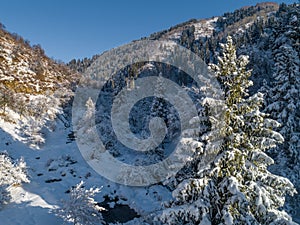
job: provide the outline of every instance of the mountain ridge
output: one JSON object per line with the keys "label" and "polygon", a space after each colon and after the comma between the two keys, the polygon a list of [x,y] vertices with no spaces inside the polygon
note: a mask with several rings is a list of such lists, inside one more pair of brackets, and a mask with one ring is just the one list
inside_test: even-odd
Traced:
{"label": "mountain ridge", "polygon": [[[132,188],[114,183],[100,176],[88,166],[80,153],[75,141],[77,135],[72,131],[70,109],[77,82],[87,68],[96,67],[95,63],[101,54],[80,60],[71,60],[66,66],[58,64],[46,56],[40,46],[32,46],[20,36],[11,34],[0,26],[0,127],[1,149],[6,151],[14,158],[24,157],[29,166],[28,172],[33,183],[16,188],[12,187],[13,202],[0,211],[0,216],[7,225],[14,225],[26,222],[31,225],[40,224],[44,221],[48,224],[61,224],[62,220],[58,219],[47,211],[61,205],[60,198],[66,199],[71,187],[84,180],[87,187],[98,185],[103,185],[102,192],[96,201],[100,202],[106,199],[109,203],[108,214],[114,210],[114,205],[125,204],[136,211],[139,217],[127,224],[148,224],[143,219],[151,221],[150,215],[162,209],[161,201],[166,202],[172,199],[173,183],[169,185],[158,184],[143,188]],[[283,51],[287,49],[294,54],[292,59],[299,58],[299,11],[299,4],[286,5],[267,2],[260,3],[255,6],[248,6],[230,13],[206,19],[193,19],[143,38],[140,40],[170,40],[187,48],[202,58],[207,64],[216,62],[220,54],[220,43],[224,43],[227,36],[231,35],[236,46],[238,55],[249,55],[250,63],[248,68],[252,70],[254,86],[250,91],[255,92],[260,91],[266,95],[266,104],[271,105],[272,97],[267,95],[268,91],[274,87],[274,74],[279,71],[288,71],[278,67],[283,54],[279,49]],[[297,181],[298,164],[287,165],[289,156],[284,153],[278,157],[278,149],[270,154],[277,163],[271,170],[275,173],[292,179],[299,193],[300,185]],[[173,68],[166,68],[159,64],[145,65],[141,63],[124,69],[127,78],[135,77],[139,73],[145,75],[154,74],[159,66],[164,72],[174,73],[177,78],[184,75]],[[291,214],[296,222],[300,222],[299,207],[299,194],[294,197],[289,197],[284,209]],[[188,164],[172,181],[175,185],[179,183],[189,175],[192,164]],[[136,127],[132,129],[136,134],[145,125],[133,118]],[[143,117],[144,108],[140,105],[131,111]],[[151,108],[166,108],[160,101],[156,100]],[[83,119],[82,124],[87,126],[83,133],[88,135],[90,131],[87,123]],[[150,157],[162,157],[163,151],[158,151]],[[128,161],[136,159],[132,154],[123,158]],[[121,150],[112,152],[115,157],[122,156]],[[111,147],[114,141],[106,140],[107,146]],[[94,108],[93,102],[88,102],[87,107]],[[292,154],[293,160],[297,160],[298,155]],[[292,89],[291,96],[299,93]],[[270,93],[280,93],[276,88]],[[193,97],[197,99],[201,97],[194,93]],[[168,116],[168,112],[164,111],[160,114]],[[180,86],[188,86],[185,81]],[[108,129],[104,123],[103,130]],[[21,212],[20,217],[14,216]],[[6,215],[12,216],[11,221]],[[123,81],[125,88],[127,81]],[[191,88],[184,87],[191,92]],[[170,117],[171,124],[175,124]],[[278,115],[274,112],[273,118]],[[152,112],[152,116],[158,116]]]}
{"label": "mountain ridge", "polygon": [[[272,96],[267,94],[274,87],[274,75],[278,69],[278,49],[288,49],[293,48],[295,64],[299,64],[294,73],[299,76],[299,70],[297,73],[297,68],[299,68],[300,42],[300,33],[299,29],[300,25],[300,13],[299,4],[295,3],[290,5],[267,2],[265,3],[260,3],[255,6],[245,7],[230,13],[226,13],[222,16],[199,20],[193,19],[174,26],[168,29],[154,33],[147,37],[142,38],[141,40],[169,40],[181,45],[194,52],[207,63],[216,63],[220,54],[220,43],[224,43],[228,35],[232,35],[234,43],[237,48],[237,55],[248,55],[250,60],[248,67],[253,72],[250,78],[254,84],[250,89],[250,94],[259,91],[265,95],[265,107],[272,103]],[[277,164],[271,167],[272,172],[287,177],[293,181],[299,193],[300,185],[298,181],[297,171],[299,167],[297,163],[292,166],[287,162],[297,160],[300,150],[296,143],[293,149],[294,153],[278,153],[270,152]],[[285,209],[297,218],[297,222],[299,222],[299,194],[294,197],[289,197],[286,204]],[[74,60],[67,65],[74,69],[78,69],[82,72],[96,61],[99,55],[95,55],[92,59]],[[300,129],[299,116],[295,116],[295,136]],[[277,150],[284,152],[288,150],[281,146]],[[299,110],[299,101],[293,107]],[[201,33],[202,26],[207,30]],[[272,112],[273,119],[278,119]],[[283,156],[285,154],[291,154],[293,158],[287,155]],[[197,31],[201,34],[197,36]],[[287,139],[290,137],[283,135]]]}
{"label": "mountain ridge", "polygon": [[[62,111],[63,105],[68,103],[72,94],[77,81],[79,77],[77,73],[47,57],[40,45],[30,46],[29,42],[25,40],[20,36],[16,34],[12,34],[5,30],[2,24],[0,31],[0,119],[3,123],[10,122],[14,124],[20,135],[19,139],[28,139],[28,142],[44,141],[44,138],[37,133],[48,123],[52,123],[56,117],[57,113]],[[36,138],[33,138],[32,131]]]}

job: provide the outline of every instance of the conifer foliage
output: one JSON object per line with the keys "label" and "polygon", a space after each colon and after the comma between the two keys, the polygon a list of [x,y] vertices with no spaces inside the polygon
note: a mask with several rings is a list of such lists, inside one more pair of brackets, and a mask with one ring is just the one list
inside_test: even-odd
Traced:
{"label": "conifer foliage", "polygon": [[283,148],[286,151],[279,151],[285,154],[288,158],[290,162],[295,164],[300,158],[300,117],[299,113],[300,105],[299,99],[300,93],[300,86],[299,67],[300,63],[298,54],[289,44],[284,44],[280,46],[275,55],[275,69],[273,87],[269,91],[268,105],[266,111],[271,114],[272,117],[283,125],[279,128],[280,133],[284,136],[285,140]]}
{"label": "conifer foliage", "polygon": [[[252,83],[249,79],[251,72],[246,69],[248,62],[248,57],[244,56],[237,57],[235,48],[231,37],[227,37],[227,43],[221,46],[223,50],[222,55],[218,60],[218,64],[210,66],[217,76],[223,88],[225,97],[224,104],[224,124],[220,129],[220,135],[224,137],[216,158],[211,164],[207,171],[197,171],[197,175],[181,182],[173,192],[175,200],[168,204],[165,210],[156,219],[164,224],[198,224],[202,225],[217,224],[229,225],[234,224],[294,224],[289,215],[279,209],[284,205],[286,194],[294,195],[295,190],[291,182],[287,179],[270,173],[266,168],[274,162],[264,151],[277,145],[276,144],[283,141],[282,135],[272,129],[279,125],[276,121],[266,118],[266,115],[259,110],[263,102],[263,96],[260,92],[249,97],[248,90]],[[213,143],[214,139],[210,138],[209,142]]]}
{"label": "conifer foliage", "polygon": [[[278,13],[280,16],[276,24],[279,30],[274,38],[273,49],[274,67],[271,82],[264,87],[266,91],[266,106],[265,111],[270,114],[271,118],[281,123],[281,125],[278,130],[286,141],[270,152],[277,164],[271,168],[277,173],[290,179],[293,183],[299,193],[300,189],[300,175],[299,171],[300,167],[300,85],[300,62],[299,58],[300,54],[299,48],[300,36],[300,5],[287,6],[282,4]],[[299,215],[299,203],[300,197],[298,193],[295,197],[287,199],[286,209],[296,217]]]}

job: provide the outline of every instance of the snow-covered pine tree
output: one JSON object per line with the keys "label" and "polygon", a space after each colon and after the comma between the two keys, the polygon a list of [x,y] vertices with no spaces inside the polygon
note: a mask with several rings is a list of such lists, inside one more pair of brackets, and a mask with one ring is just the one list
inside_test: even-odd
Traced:
{"label": "snow-covered pine tree", "polygon": [[275,71],[273,75],[273,81],[270,89],[268,95],[266,111],[274,119],[281,123],[281,126],[278,131],[284,136],[285,140],[284,144],[280,148],[278,153],[283,154],[287,157],[290,165],[297,163],[300,159],[300,117],[299,113],[300,107],[300,102],[299,98],[300,94],[300,84],[299,69],[300,63],[298,54],[289,44],[284,44],[275,52]]}
{"label": "snow-covered pine tree", "polygon": [[269,114],[271,118],[281,123],[277,131],[281,133],[285,140],[283,144],[272,149],[268,152],[274,159],[276,163],[270,167],[271,171],[282,176],[286,177],[291,180],[298,192],[297,196],[288,197],[286,202],[285,209],[296,218],[299,218],[300,208],[299,203],[300,197],[299,193],[300,189],[300,165],[299,161],[300,153],[300,116],[299,112],[300,104],[299,98],[300,94],[299,90],[300,86],[299,68],[300,64],[299,60],[300,48],[300,4],[295,4],[289,5],[281,4],[277,13],[277,16],[272,25],[274,29],[271,46],[272,48],[274,62],[272,78],[270,82],[263,84],[261,90],[265,95],[265,112]]}
{"label": "snow-covered pine tree", "polygon": [[95,203],[97,203],[94,199],[95,194],[100,192],[100,188],[91,188],[87,190],[83,186],[84,183],[81,181],[76,187],[72,189],[70,193],[70,197],[68,201],[65,201],[62,207],[54,210],[53,211],[57,216],[61,218],[66,222],[71,222],[75,225],[87,225],[104,224],[101,212],[105,208],[100,207]]}
{"label": "snow-covered pine tree", "polygon": [[[295,50],[291,45],[284,43],[276,50],[274,59],[275,61],[275,70],[273,76],[273,81],[267,91],[266,112],[270,114],[271,117],[281,123],[281,127],[277,130],[281,133],[285,140],[283,144],[272,150],[271,155],[274,155],[274,158],[277,163],[272,169],[281,175],[289,178],[295,186],[298,192],[300,191],[300,172],[299,174],[300,166],[300,101],[299,97],[300,95],[300,84],[299,67],[300,65],[299,56]],[[296,214],[297,208],[299,209],[299,202],[300,196],[297,195],[288,201],[290,205],[287,207],[292,214]]]}
{"label": "snow-covered pine tree", "polygon": [[[249,79],[251,72],[246,69],[248,62],[247,56],[236,57],[236,51],[231,37],[228,37],[226,44],[221,46],[223,50],[222,57],[219,57],[219,64],[210,66],[214,70],[224,90],[225,96],[225,110],[224,126],[219,130],[224,139],[218,154],[211,164],[211,168],[205,172],[199,171],[197,176],[185,180],[177,186],[173,193],[175,200],[167,204],[166,209],[155,219],[164,224],[198,224],[202,225],[217,224],[252,224],[294,224],[289,215],[279,209],[284,204],[286,194],[294,194],[295,190],[291,182],[287,179],[270,173],[266,168],[274,161],[263,152],[268,149],[276,146],[276,143],[283,141],[282,136],[271,128],[279,125],[276,121],[266,118],[266,115],[259,110],[263,101],[263,95],[259,93],[249,97],[247,88],[253,84]],[[215,141],[211,139],[209,143]]]}

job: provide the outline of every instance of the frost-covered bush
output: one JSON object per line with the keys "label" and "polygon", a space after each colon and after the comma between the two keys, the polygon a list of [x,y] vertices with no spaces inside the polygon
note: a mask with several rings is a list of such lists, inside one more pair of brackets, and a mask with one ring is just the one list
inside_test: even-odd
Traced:
{"label": "frost-covered bush", "polygon": [[7,153],[4,153],[0,154],[0,186],[5,185],[19,185],[24,182],[27,183],[29,182],[26,171],[26,163],[25,163],[23,158],[22,158],[16,162],[12,162],[14,161],[9,157]]}
{"label": "frost-covered bush", "polygon": [[29,182],[26,171],[26,164],[22,158],[17,162],[14,162],[9,156],[6,152],[0,154],[0,206],[9,202],[10,198],[10,194],[8,190],[9,187],[15,185],[19,185],[24,182],[27,183]]}
{"label": "frost-covered bush", "polygon": [[99,212],[104,210],[104,208],[98,206],[96,202],[93,197],[100,192],[100,188],[91,188],[87,190],[83,186],[84,182],[80,182],[76,187],[71,190],[69,199],[63,202],[63,206],[60,208],[53,211],[57,216],[61,218],[66,222],[71,222],[75,225],[87,225],[104,224],[101,212]]}

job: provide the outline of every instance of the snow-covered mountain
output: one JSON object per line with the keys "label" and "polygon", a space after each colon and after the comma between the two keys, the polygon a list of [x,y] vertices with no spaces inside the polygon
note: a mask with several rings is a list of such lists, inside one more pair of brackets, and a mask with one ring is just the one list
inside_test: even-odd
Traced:
{"label": "snow-covered mountain", "polygon": [[[183,181],[196,176],[195,169],[199,162],[192,160],[172,178],[166,182],[143,187],[132,187],[115,183],[99,175],[86,162],[80,152],[76,143],[76,134],[73,130],[70,109],[72,97],[81,72],[98,70],[97,60],[107,53],[96,55],[90,59],[73,60],[66,65],[55,62],[47,57],[40,46],[31,46],[19,36],[11,34],[1,26],[0,35],[0,147],[5,164],[25,172],[23,161],[27,164],[27,176],[15,182],[0,183],[1,202],[5,203],[0,210],[0,222],[9,225],[63,224],[63,220],[55,215],[58,209],[67,205],[71,188],[84,181],[85,188],[102,187],[101,192],[95,196],[95,201],[106,210],[102,211],[105,223],[152,224],[152,220],[163,212],[163,216],[174,215],[183,205],[180,198],[181,194],[188,199],[194,192],[184,190],[189,185]],[[141,39],[144,40],[167,40],[185,47],[200,57],[204,62],[217,64],[222,51],[220,43],[225,43],[228,35],[232,36],[238,55],[249,55],[249,63],[246,68],[252,70],[250,94],[260,91],[265,95],[265,112],[270,114],[271,118],[283,124],[282,128],[276,128],[287,141],[267,153],[276,161],[269,169],[273,172],[291,180],[296,189],[300,192],[299,172],[300,168],[300,99],[299,49],[300,37],[300,4],[289,5],[272,3],[261,3],[254,6],[245,7],[233,12],[207,19],[193,19]],[[163,117],[168,127],[168,135],[163,145],[148,154],[139,155],[122,147],[122,143],[117,142],[112,137],[113,130],[109,120],[110,101],[131,78],[151,76],[159,71],[182,85],[197,106],[198,114],[202,115],[203,120],[209,120],[204,108],[199,102],[203,95],[197,91],[184,72],[172,67],[153,62],[141,62],[125,68],[111,80],[103,90],[105,96],[102,108],[97,108],[96,115],[98,129],[104,132],[103,142],[110,149],[110,153],[119,160],[136,165],[150,164],[164,158],[164,150],[169,147],[171,139],[178,136],[178,115],[174,112],[174,108],[158,98],[141,101],[132,109],[129,120],[132,124],[131,131],[140,138],[149,137],[149,130],[144,128],[154,116]],[[300,222],[300,196],[288,197],[284,209],[292,216],[294,221]],[[202,121],[201,134],[205,133],[210,127],[209,121]],[[85,121],[82,121],[84,133],[90,132]],[[268,196],[260,200],[262,205],[268,205]],[[93,108],[98,102],[89,101],[86,106]],[[198,150],[209,141],[199,142]],[[238,181],[230,180],[231,189]],[[226,218],[224,224],[230,224],[231,218]],[[163,84],[159,83],[155,89],[163,88]],[[191,203],[189,210],[196,212]],[[177,198],[175,202],[171,192]],[[202,224],[211,224],[203,220]],[[81,204],[75,201],[80,209]],[[135,119],[142,118],[142,122]]]}
{"label": "snow-covered mountain", "polygon": [[0,59],[1,63],[0,72],[0,111],[1,128],[12,135],[20,141],[27,142],[37,147],[39,143],[45,141],[40,132],[43,127],[51,128],[56,117],[63,112],[63,105],[67,103],[72,95],[72,88],[78,79],[76,73],[71,71],[68,67],[60,63],[56,63],[45,55],[43,49],[38,45],[32,46],[21,37],[15,34],[11,34],[3,28],[0,31]]}
{"label": "snow-covered mountain", "polygon": [[[289,120],[288,128],[284,128],[282,133],[287,141],[293,136],[293,145],[289,140],[277,148],[281,153],[279,154],[272,151],[270,153],[277,163],[270,168],[273,172],[290,178],[296,186],[297,190],[300,190],[298,175],[299,135],[299,99],[299,92],[296,91],[299,87],[299,5],[296,4],[288,6],[284,4],[279,5],[275,3],[268,2],[259,4],[237,10],[232,13],[225,13],[224,15],[207,19],[193,19],[165,30],[153,34],[148,37],[142,38],[142,40],[166,40],[173,41],[191,50],[198,55],[207,63],[216,63],[220,52],[220,47],[219,43],[224,43],[227,36],[232,35],[237,49],[237,55],[249,55],[250,60],[248,68],[252,70],[252,75],[250,78],[254,84],[250,89],[250,93],[254,93],[258,90],[265,94],[265,102],[266,112],[271,114],[273,119],[283,121],[280,117],[284,116],[277,110],[284,105],[289,105],[290,109],[286,108],[284,115],[293,109],[291,113],[294,116],[285,116],[285,121]],[[290,84],[286,83],[283,90],[281,86],[284,82],[278,79],[277,71],[284,71],[284,69],[279,69],[277,65],[284,64],[287,56],[281,56],[285,50],[293,51],[293,62],[291,62],[293,78],[294,83]],[[72,60],[69,64],[70,67],[81,71],[85,71],[86,67],[92,64],[100,55],[95,55],[92,59],[76,60]],[[298,196],[287,199],[291,204],[286,204],[286,209],[295,216],[299,217],[299,200]],[[284,103],[274,102],[274,96],[278,96],[277,101],[279,97],[278,93],[283,91]],[[286,95],[286,91],[291,88],[293,94]],[[295,98],[288,100],[286,96],[294,96]],[[284,76],[291,76],[286,73]],[[280,49],[282,49],[282,53],[279,53]],[[295,162],[290,165],[290,161]],[[280,76],[282,80],[283,75]]]}

